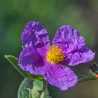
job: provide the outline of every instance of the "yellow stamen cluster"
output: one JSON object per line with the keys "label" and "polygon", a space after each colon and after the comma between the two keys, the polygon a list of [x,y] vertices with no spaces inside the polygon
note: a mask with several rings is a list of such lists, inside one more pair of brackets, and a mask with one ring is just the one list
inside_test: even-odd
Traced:
{"label": "yellow stamen cluster", "polygon": [[65,57],[64,53],[63,53],[62,49],[61,49],[57,46],[49,46],[49,49],[47,53],[46,60],[52,64],[56,64],[63,61]]}

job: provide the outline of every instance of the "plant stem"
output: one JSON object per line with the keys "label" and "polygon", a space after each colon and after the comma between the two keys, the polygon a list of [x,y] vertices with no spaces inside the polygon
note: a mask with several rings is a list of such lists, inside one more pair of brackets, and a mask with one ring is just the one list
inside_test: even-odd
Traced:
{"label": "plant stem", "polygon": [[41,95],[40,98],[45,98],[47,87],[47,83],[44,79],[43,84],[43,90]]}
{"label": "plant stem", "polygon": [[87,75],[82,75],[78,77],[78,83],[91,80],[95,80],[98,79],[94,76],[96,75],[89,74]]}

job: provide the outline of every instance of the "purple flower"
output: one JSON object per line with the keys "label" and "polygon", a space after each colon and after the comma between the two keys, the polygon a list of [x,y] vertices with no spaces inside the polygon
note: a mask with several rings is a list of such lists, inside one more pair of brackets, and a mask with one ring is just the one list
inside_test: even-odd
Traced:
{"label": "purple flower", "polygon": [[25,47],[21,53],[19,57],[19,66],[25,71],[27,71],[31,73],[31,74],[40,75],[44,76],[46,81],[50,84],[59,88],[62,90],[66,90],[70,87],[74,86],[77,82],[78,81],[77,77],[74,73],[68,66],[73,66],[77,65],[81,63],[85,63],[93,59],[95,54],[95,53],[85,46],[85,41],[84,37],[80,35],[78,31],[71,26],[69,25],[65,25],[59,28],[56,33],[54,37],[51,46],[50,41],[48,35],[48,33],[44,28],[39,22],[31,21],[26,26],[23,32],[22,33],[22,37],[21,35],[22,42]]}

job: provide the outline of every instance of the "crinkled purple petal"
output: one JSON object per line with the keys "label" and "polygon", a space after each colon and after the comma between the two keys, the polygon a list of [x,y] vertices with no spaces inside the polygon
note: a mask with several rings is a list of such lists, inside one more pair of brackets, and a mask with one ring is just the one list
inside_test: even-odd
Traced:
{"label": "crinkled purple petal", "polygon": [[49,46],[47,45],[41,48],[37,48],[38,53],[42,56],[43,59],[46,59],[46,55],[48,50],[49,50]]}
{"label": "crinkled purple petal", "polygon": [[31,46],[37,48],[39,48],[44,46],[48,44],[50,44],[50,42],[49,38],[48,33],[44,28],[39,22],[31,21],[25,26],[24,32],[23,30],[21,37],[22,42],[25,46],[26,47]]}
{"label": "crinkled purple petal", "polygon": [[80,49],[81,47],[85,45],[85,41],[84,37],[83,37],[80,35],[79,35],[78,31],[71,26],[69,25],[65,25],[61,27],[57,30],[57,31],[52,42],[54,44],[52,45],[57,45],[63,49],[65,53],[68,53],[74,50]]}
{"label": "crinkled purple petal", "polygon": [[33,74],[38,74],[42,75],[43,74],[43,70],[42,72],[41,67],[45,66],[44,65],[44,62],[41,56],[37,51],[38,50],[36,50],[32,47],[28,47],[24,48],[24,49],[21,53],[19,57],[18,65],[24,70],[29,72]]}
{"label": "crinkled purple petal", "polygon": [[84,47],[80,47],[82,48],[76,51],[74,51],[68,54],[67,57],[69,60],[69,64],[67,65],[73,66],[81,63],[85,63],[90,61],[94,58],[95,54],[95,53],[90,50],[90,49],[85,46],[82,46]]}
{"label": "crinkled purple petal", "polygon": [[62,66],[63,65],[48,65],[52,67],[49,68],[51,69],[47,68],[50,69],[46,72],[45,77],[46,81],[50,84],[59,88],[62,90],[66,90],[70,87],[75,86],[75,84],[76,84],[78,80],[77,81],[77,77],[71,69],[70,71],[70,68]]}

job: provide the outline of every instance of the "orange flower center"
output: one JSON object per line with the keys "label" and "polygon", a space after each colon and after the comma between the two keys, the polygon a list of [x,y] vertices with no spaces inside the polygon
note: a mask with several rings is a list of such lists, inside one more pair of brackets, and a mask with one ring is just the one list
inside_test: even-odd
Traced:
{"label": "orange flower center", "polygon": [[52,64],[56,64],[63,61],[65,57],[64,53],[63,53],[62,49],[57,46],[49,46],[49,49],[47,53],[46,60]]}

